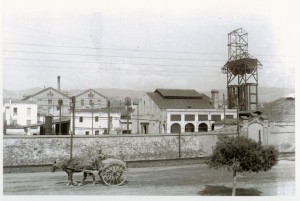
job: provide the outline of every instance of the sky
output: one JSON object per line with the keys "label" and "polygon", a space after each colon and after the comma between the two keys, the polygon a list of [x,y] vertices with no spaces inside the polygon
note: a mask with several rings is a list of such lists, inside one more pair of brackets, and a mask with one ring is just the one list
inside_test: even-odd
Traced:
{"label": "sky", "polygon": [[57,87],[57,75],[61,77],[61,90],[96,88],[116,88],[152,91],[158,88],[169,88],[196,89],[200,91],[208,91],[212,89],[226,89],[226,74],[221,73],[221,69],[228,59],[228,33],[240,27],[248,32],[248,53],[262,62],[262,67],[258,71],[259,86],[266,87],[295,88],[296,60],[298,38],[300,33],[297,18],[296,1],[291,0],[279,1],[218,1],[214,0],[150,1],[127,0],[123,1],[94,1],[90,0],[80,1],[55,0],[49,1],[36,1],[30,0],[24,1],[4,0],[2,19],[3,60],[2,65],[3,89],[12,90],[18,90],[39,87]]}

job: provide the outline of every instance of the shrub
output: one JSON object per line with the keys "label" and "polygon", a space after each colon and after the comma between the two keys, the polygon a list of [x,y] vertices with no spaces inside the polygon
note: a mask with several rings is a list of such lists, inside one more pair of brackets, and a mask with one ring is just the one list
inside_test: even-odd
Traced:
{"label": "shrub", "polygon": [[242,136],[238,137],[221,136],[218,140],[216,145],[213,150],[212,154],[207,158],[206,164],[211,168],[219,169],[220,168],[225,168],[228,170],[233,172],[233,184],[232,195],[235,195],[236,185],[236,172],[255,172],[266,171],[270,170],[273,166],[277,164],[279,152],[275,147],[271,146],[264,146],[260,143],[248,138]]}

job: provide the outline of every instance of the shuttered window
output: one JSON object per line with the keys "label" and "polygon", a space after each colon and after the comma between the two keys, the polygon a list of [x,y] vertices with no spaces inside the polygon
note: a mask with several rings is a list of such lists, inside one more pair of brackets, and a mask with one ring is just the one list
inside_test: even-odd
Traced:
{"label": "shuttered window", "polygon": [[171,115],[171,121],[181,121],[181,115]]}
{"label": "shuttered window", "polygon": [[198,120],[201,121],[208,121],[208,115],[198,115]]}
{"label": "shuttered window", "polygon": [[185,121],[195,121],[195,115],[187,114],[185,116]]}
{"label": "shuttered window", "polygon": [[214,121],[221,121],[221,115],[211,115],[211,120]]}

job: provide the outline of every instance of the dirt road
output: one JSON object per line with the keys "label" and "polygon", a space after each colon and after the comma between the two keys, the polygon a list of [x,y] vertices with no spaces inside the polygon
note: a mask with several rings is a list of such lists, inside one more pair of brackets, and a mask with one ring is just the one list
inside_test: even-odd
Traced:
{"label": "dirt road", "polygon": [[[31,173],[12,173],[3,175],[3,194],[6,195],[112,195],[135,195],[172,196],[176,195],[193,196],[198,196],[205,195],[202,191],[214,188],[217,189],[222,187],[230,189],[232,185],[232,174],[226,171],[208,169],[205,164],[198,164],[196,165],[161,167],[139,168],[130,168],[128,172],[127,181],[124,185],[115,187],[106,186],[99,182],[99,178],[97,178],[97,184],[92,186],[92,178],[88,177],[86,184],[83,186],[66,186],[67,181],[67,177],[66,173],[62,172],[53,173],[49,172]],[[239,175],[238,180],[238,188],[253,195],[273,196],[278,195],[295,195],[295,161],[282,160],[268,172],[256,173],[244,173]],[[75,180],[80,181],[83,174],[75,174]]]}

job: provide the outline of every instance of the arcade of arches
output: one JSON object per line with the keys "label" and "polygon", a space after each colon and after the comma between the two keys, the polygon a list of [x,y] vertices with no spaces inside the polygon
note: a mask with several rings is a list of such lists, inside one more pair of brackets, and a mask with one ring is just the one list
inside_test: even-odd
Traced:
{"label": "arcade of arches", "polygon": [[[171,133],[180,133],[181,131],[181,125],[179,123],[175,123],[171,125]],[[195,127],[193,123],[189,123],[185,125],[184,130],[186,132],[195,132]],[[206,123],[203,123],[199,124],[198,128],[198,132],[207,132],[208,130],[208,125]]]}

